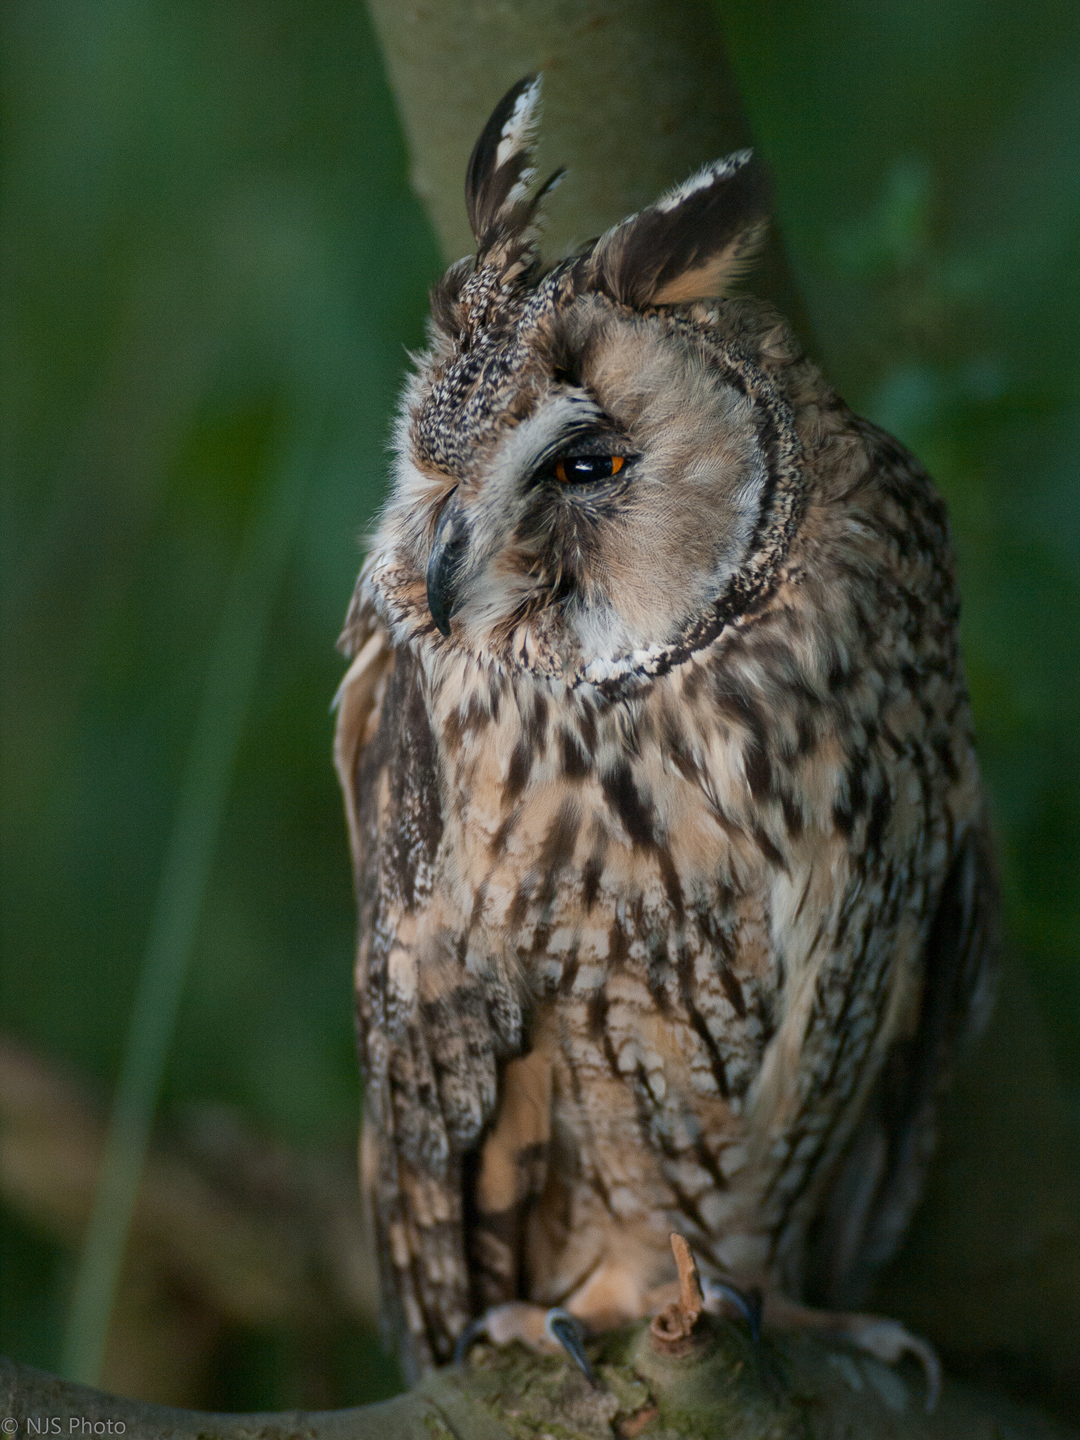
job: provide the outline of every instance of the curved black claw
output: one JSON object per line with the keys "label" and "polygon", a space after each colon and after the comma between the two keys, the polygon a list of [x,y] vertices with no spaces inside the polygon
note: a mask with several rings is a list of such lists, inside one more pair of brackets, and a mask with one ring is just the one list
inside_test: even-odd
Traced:
{"label": "curved black claw", "polygon": [[760,1337],[762,1317],[762,1297],[760,1291],[756,1289],[744,1292],[725,1282],[709,1279],[702,1281],[708,1301],[718,1297],[732,1304],[749,1326],[753,1343],[757,1344]]}
{"label": "curved black claw", "polygon": [[560,1344],[581,1370],[590,1385],[599,1388],[599,1382],[584,1350],[584,1332],[581,1323],[567,1311],[559,1307],[553,1307],[545,1314],[544,1333],[550,1339]]}
{"label": "curved black claw", "polygon": [[458,1336],[455,1345],[452,1364],[461,1365],[466,1361],[471,1345],[479,1338],[488,1333],[488,1322],[485,1314],[470,1321]]}

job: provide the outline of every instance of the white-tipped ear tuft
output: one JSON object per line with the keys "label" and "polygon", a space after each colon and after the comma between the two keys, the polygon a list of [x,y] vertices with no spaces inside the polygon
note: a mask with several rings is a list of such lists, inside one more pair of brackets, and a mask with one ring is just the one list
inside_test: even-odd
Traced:
{"label": "white-tipped ear tuft", "polygon": [[717,297],[749,268],[766,234],[770,193],[766,167],[747,149],[706,165],[647,209],[623,221],[601,237],[591,251],[578,262],[576,279],[580,288],[600,290],[637,309]]}
{"label": "white-tipped ear tuft", "polygon": [[498,170],[519,155],[524,154],[530,159],[534,151],[539,117],[539,106],[542,87],[542,76],[538,74],[514,86],[515,99],[510,113],[502,125],[495,156],[495,166]]}
{"label": "white-tipped ear tuft", "polygon": [[538,200],[556,182],[556,176],[530,199],[529,190],[536,174],[533,164],[537,126],[539,121],[542,77],[538,74],[525,77],[508,91],[493,112],[473,150],[467,170],[465,192],[469,220],[481,256],[499,242],[505,242],[523,234],[532,221]]}

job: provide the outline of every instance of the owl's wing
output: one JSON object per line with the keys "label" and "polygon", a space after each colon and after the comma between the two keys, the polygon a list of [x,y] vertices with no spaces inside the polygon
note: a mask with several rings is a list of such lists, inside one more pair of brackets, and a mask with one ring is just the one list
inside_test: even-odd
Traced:
{"label": "owl's wing", "polygon": [[495,1103],[495,1044],[479,981],[465,971],[462,938],[444,923],[433,872],[444,826],[437,756],[417,661],[407,647],[395,646],[378,617],[361,605],[350,615],[346,644],[355,656],[339,692],[335,761],[344,792],[358,899],[359,933],[356,979],[361,1058],[365,1077],[365,1117],[362,1157],[363,1183],[379,1259],[386,1326],[402,1341],[406,1368],[416,1372],[450,1357],[455,1339],[470,1318],[469,1283],[463,1241],[462,1156],[477,1138]]}
{"label": "owl's wing", "polygon": [[366,856],[360,825],[356,779],[361,757],[378,729],[387,682],[393,661],[389,634],[370,608],[353,604],[341,643],[352,661],[340,685],[333,705],[337,713],[333,753],[335,767],[342,789],[354,872],[359,878]]}
{"label": "owl's wing", "polygon": [[897,1249],[921,1195],[934,1144],[938,1103],[965,1042],[979,1033],[991,1010],[999,936],[999,894],[992,848],[985,822],[968,832],[955,855],[940,896],[924,955],[924,983],[917,1033],[892,1045],[864,1114],[839,1163],[819,1219],[809,1239],[807,1278],[812,1301],[832,1308],[851,1309],[865,1304],[876,1275]]}

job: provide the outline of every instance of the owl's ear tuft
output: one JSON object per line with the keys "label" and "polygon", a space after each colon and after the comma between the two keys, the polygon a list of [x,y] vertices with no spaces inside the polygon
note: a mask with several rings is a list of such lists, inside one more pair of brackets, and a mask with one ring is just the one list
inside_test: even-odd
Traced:
{"label": "owl's ear tuft", "polygon": [[560,170],[530,197],[529,190],[536,173],[533,164],[543,78],[538,74],[526,76],[509,90],[494,110],[472,152],[466,174],[465,193],[467,213],[478,248],[477,264],[495,257],[488,254],[498,248],[524,250],[533,238],[530,234],[540,200],[563,176]]}
{"label": "owl's ear tuft", "polygon": [[750,150],[743,150],[707,165],[649,207],[623,221],[604,234],[578,262],[574,276],[579,289],[598,290],[637,309],[718,297],[748,270],[766,235],[771,190],[766,167]]}

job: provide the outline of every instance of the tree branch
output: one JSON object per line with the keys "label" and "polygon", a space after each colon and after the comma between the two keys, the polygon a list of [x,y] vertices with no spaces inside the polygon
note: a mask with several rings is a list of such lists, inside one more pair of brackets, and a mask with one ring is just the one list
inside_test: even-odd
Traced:
{"label": "tree branch", "polygon": [[[646,1325],[607,1338],[595,1362],[601,1385],[592,1389],[573,1365],[508,1348],[477,1347],[467,1367],[441,1369],[404,1396],[375,1405],[331,1412],[287,1412],[238,1416],[213,1415],[124,1400],[0,1359],[0,1417],[16,1421],[16,1434],[123,1434],[143,1440],[433,1440],[521,1440],[555,1432],[565,1440],[667,1440],[707,1434],[715,1440],[813,1440],[856,1435],[863,1440],[1075,1440],[1076,1433],[1002,1399],[947,1383],[933,1416],[922,1408],[921,1377],[915,1370],[902,1374],[866,1357],[801,1336],[767,1335],[756,1345],[732,1322],[708,1321],[695,1331],[693,1351],[672,1356],[661,1353]],[[30,1429],[45,1418],[56,1422],[52,1430]]]}

